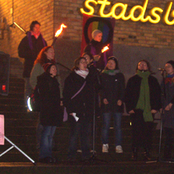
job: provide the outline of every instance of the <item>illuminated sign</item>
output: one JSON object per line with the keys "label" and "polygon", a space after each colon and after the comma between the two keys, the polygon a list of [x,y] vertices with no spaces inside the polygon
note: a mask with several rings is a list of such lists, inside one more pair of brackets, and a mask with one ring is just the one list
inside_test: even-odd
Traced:
{"label": "illuminated sign", "polygon": [[145,15],[147,8],[147,7],[149,0],[144,0],[143,5],[136,5],[131,8],[129,12],[128,11],[128,4],[120,3],[121,2],[116,3],[110,8],[110,12],[106,14],[107,13],[104,13],[106,7],[112,4],[111,3],[111,2],[107,0],[86,0],[84,4],[85,8],[80,8],[81,13],[89,15],[93,15],[95,11],[94,6],[99,5],[100,5],[99,11],[99,15],[102,17],[106,18],[107,17],[112,17],[116,19],[128,20],[145,22],[149,22],[154,24],[158,23],[162,20],[165,24],[169,25],[173,25],[174,23],[174,10],[172,10],[172,8],[173,2],[171,1],[166,4],[166,6],[165,10],[159,7],[155,7],[148,11],[148,15]]}

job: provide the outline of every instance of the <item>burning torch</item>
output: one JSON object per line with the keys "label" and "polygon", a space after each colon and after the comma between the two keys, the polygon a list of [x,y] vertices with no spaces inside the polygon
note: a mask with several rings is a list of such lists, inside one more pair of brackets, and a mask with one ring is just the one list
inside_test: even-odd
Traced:
{"label": "burning torch", "polygon": [[55,35],[52,45],[52,47],[55,43],[60,34],[62,33],[64,28],[68,28],[67,27],[66,25],[62,23],[60,27],[61,28],[57,30],[55,34]]}
{"label": "burning torch", "polygon": [[101,51],[100,55],[105,52],[109,50],[109,45],[104,47],[103,47]]}

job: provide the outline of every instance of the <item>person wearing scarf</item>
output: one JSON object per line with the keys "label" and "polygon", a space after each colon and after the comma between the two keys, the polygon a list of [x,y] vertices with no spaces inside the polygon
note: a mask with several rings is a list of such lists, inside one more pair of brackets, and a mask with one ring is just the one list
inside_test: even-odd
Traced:
{"label": "person wearing scarf", "polygon": [[167,74],[167,75],[163,80],[162,85],[161,83],[162,95],[162,104],[163,108],[162,115],[163,126],[165,134],[165,140],[164,153],[163,158],[168,161],[172,159],[172,147],[173,141],[172,143],[174,124],[174,86],[174,62],[172,59],[165,64],[165,70]]}
{"label": "person wearing scarf", "polygon": [[151,75],[150,65],[148,61],[144,60],[142,60],[138,62],[136,71],[136,75],[135,75],[129,79],[127,83],[125,97],[125,101],[127,113],[129,113],[131,118],[132,126],[132,160],[137,160],[138,158],[138,148],[143,146],[144,150],[144,160],[151,160],[149,152],[152,146],[152,140],[153,122],[153,118],[155,113],[161,108],[160,87],[158,82],[156,78]]}
{"label": "person wearing scarf", "polygon": [[42,35],[40,32],[40,23],[37,21],[32,21],[32,22],[30,25],[30,31],[27,32],[26,35],[21,41],[18,47],[18,53],[19,57],[24,59],[24,66],[23,73],[23,77],[25,80],[24,97],[25,101],[31,93],[32,92],[32,88],[29,81],[30,75],[34,62],[37,57],[37,56],[43,47],[47,46],[47,44]]}
{"label": "person wearing scarf", "polygon": [[125,88],[125,81],[124,76],[120,71],[118,67],[118,63],[117,59],[113,56],[112,56],[108,58],[108,62],[105,68],[101,74],[101,109],[103,118],[102,137],[102,152],[104,153],[108,153],[109,149],[109,132],[111,116],[114,118],[115,139],[115,152],[118,153],[123,153],[122,144],[122,139],[121,122],[122,114],[124,111],[123,105]]}
{"label": "person wearing scarf", "polygon": [[89,72],[87,65],[86,59],[84,57],[80,57],[75,60],[75,65],[72,71],[66,79],[64,84],[63,95],[63,102],[65,107],[68,114],[68,119],[71,128],[69,145],[68,154],[68,160],[72,161],[76,160],[76,156],[77,148],[78,137],[80,137],[82,153],[82,160],[85,160],[90,158],[90,143],[91,127],[93,118],[94,110],[94,88],[93,83],[92,76]]}

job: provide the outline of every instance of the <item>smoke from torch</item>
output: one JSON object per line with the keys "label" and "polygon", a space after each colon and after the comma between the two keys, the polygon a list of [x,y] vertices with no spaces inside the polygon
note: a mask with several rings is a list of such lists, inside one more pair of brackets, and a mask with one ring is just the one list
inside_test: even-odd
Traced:
{"label": "smoke from torch", "polygon": [[55,37],[53,41],[52,46],[53,46],[59,36],[63,31],[64,28],[68,28],[67,27],[66,25],[62,23],[60,27],[61,28],[57,30],[55,34]]}

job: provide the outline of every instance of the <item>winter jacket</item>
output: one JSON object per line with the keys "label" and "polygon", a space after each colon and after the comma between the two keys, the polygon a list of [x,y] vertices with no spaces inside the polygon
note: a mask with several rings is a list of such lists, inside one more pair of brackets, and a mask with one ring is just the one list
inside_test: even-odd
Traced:
{"label": "winter jacket", "polygon": [[[162,104],[164,109],[163,111],[162,118],[163,122],[163,126],[167,128],[171,128],[174,129],[174,83],[166,83],[165,85],[163,81],[161,85],[162,93]],[[170,110],[168,111],[165,110],[165,107],[170,103],[172,103],[173,104]],[[165,97],[164,95],[165,93]]]}
{"label": "winter jacket", "polygon": [[[114,75],[111,75],[104,73],[101,74],[101,87],[102,85],[101,94],[101,104],[102,102],[101,108],[102,112],[106,113],[107,112],[122,112],[124,111],[123,104],[120,106],[117,105],[117,101],[120,100],[123,102],[124,100],[125,86],[125,82],[124,75],[121,73],[119,72]],[[103,103],[103,99],[108,99],[106,100],[110,103],[105,105],[104,103]]]}
{"label": "winter jacket", "polygon": [[61,125],[62,121],[61,109],[60,104],[60,95],[59,84],[55,76],[52,78],[48,73],[44,72],[42,75],[38,76],[38,79],[37,84],[39,89],[41,105],[40,114],[40,121],[42,125],[47,126],[57,126]]}
{"label": "winter jacket", "polygon": [[[126,109],[128,114],[130,111],[135,109],[138,101],[140,92],[141,80],[142,78],[137,75],[135,75],[129,79],[126,88],[125,99]],[[148,78],[149,89],[150,95],[150,103],[151,109],[158,110],[161,108],[161,93],[160,86],[156,78],[151,75]]]}
{"label": "winter jacket", "polygon": [[24,78],[27,77],[27,78],[30,77],[30,73],[33,66],[34,62],[37,57],[37,56],[43,47],[47,46],[47,44],[45,40],[43,38],[41,34],[39,36],[37,39],[32,35],[31,36],[31,32],[29,32],[26,34],[28,35],[23,38],[18,47],[18,53],[19,57],[23,58],[25,59],[24,64],[23,76]]}
{"label": "winter jacket", "polygon": [[[63,96],[64,106],[66,107],[68,114],[71,113],[76,113],[77,117],[81,118],[78,120],[80,121],[84,120],[87,122],[91,122],[93,117],[94,111],[94,94],[95,92],[93,82],[92,80],[93,76],[89,73],[85,79],[79,75],[74,72],[76,71],[74,71],[66,78],[63,91]],[[76,95],[73,99],[71,99],[80,89],[83,85],[86,80],[86,84],[83,88],[80,93]],[[72,116],[69,116],[69,120],[71,121],[72,120]]]}

